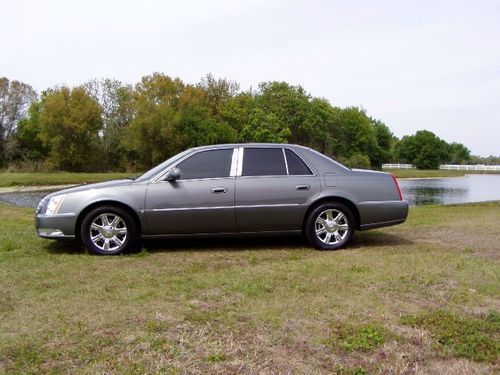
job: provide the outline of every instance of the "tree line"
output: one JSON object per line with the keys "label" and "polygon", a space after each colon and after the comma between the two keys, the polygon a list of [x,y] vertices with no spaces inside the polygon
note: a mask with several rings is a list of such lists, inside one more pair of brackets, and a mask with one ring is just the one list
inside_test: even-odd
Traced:
{"label": "tree line", "polygon": [[238,83],[223,78],[217,79],[209,74],[193,85],[161,73],[144,76],[135,86],[112,79],[93,80],[76,87],[61,86],[44,90],[40,95],[28,84],[0,77],[0,166],[4,168],[27,170],[88,171],[126,170],[135,171],[144,170],[189,147],[210,144],[238,142],[265,142],[296,143],[311,147],[351,167],[380,168],[383,163],[394,162],[413,163],[419,168],[432,169],[443,163],[462,163],[471,160],[470,151],[460,143],[448,143],[429,131],[419,131],[415,134],[398,139],[381,120],[370,117],[363,108],[353,106],[344,108],[334,106],[326,99],[312,96],[301,87],[284,82],[263,82],[255,89],[242,91]]}

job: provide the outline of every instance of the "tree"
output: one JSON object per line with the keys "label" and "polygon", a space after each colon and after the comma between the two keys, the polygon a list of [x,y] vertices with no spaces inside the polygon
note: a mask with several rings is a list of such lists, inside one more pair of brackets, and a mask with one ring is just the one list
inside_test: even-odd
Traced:
{"label": "tree", "polygon": [[125,130],[130,124],[135,114],[135,108],[133,100],[133,90],[132,86],[124,84],[118,80],[106,79],[101,80],[94,80],[87,82],[84,86],[88,94],[92,96],[100,105],[102,112],[102,127],[99,132],[104,154],[104,160],[109,166],[114,168],[122,166],[125,152],[121,144],[121,139]]}
{"label": "tree", "polygon": [[223,115],[224,109],[232,99],[238,95],[240,88],[239,83],[222,78],[216,79],[210,74],[205,76],[197,86],[205,91],[206,95],[206,102],[212,115],[218,119],[219,121],[223,119]]}
{"label": "tree", "polygon": [[337,158],[348,159],[355,154],[359,154],[368,156],[372,165],[375,160],[373,153],[377,148],[377,142],[374,128],[369,117],[366,115],[365,111],[356,107],[346,107],[348,108],[338,109],[335,112],[335,117],[334,124],[332,129],[334,141],[334,154]]}
{"label": "tree", "polygon": [[176,126],[181,136],[181,148],[186,148],[209,144],[226,143],[235,142],[237,137],[236,131],[218,117],[214,116],[210,108],[214,103],[210,101],[207,91],[204,88],[187,85],[182,92],[177,116],[178,120]]}
{"label": "tree", "polygon": [[394,151],[394,137],[392,133],[389,129],[384,123],[379,120],[373,119],[370,118],[372,124],[375,132],[376,144],[374,148],[370,153],[370,158],[372,166],[380,168],[382,164],[386,163],[392,160]]}
{"label": "tree", "polygon": [[308,130],[308,145],[313,148],[327,155],[333,155],[335,152],[334,148],[335,142],[333,129],[337,113],[339,109],[334,108],[326,99],[320,98],[312,98],[309,105],[304,128]]}
{"label": "tree", "polygon": [[33,88],[29,85],[15,80],[10,82],[6,77],[0,77],[0,165],[5,161],[11,161],[19,154],[17,139],[15,135],[20,121],[26,117],[30,103],[37,99],[37,95]]}
{"label": "tree", "polygon": [[[306,126],[306,119],[308,111],[310,97],[301,86],[294,86],[284,82],[264,82],[259,85],[259,89],[255,96],[256,106],[260,112],[253,117],[258,118],[264,121],[271,121],[272,125],[269,130],[274,132],[277,128],[282,129],[280,132],[280,138],[291,143],[308,144],[310,131]],[[261,123],[256,126],[260,129],[265,129],[266,123]],[[287,139],[283,139],[286,135]]]}
{"label": "tree", "polygon": [[48,164],[56,170],[73,171],[80,171],[99,170],[102,156],[99,146],[99,132],[102,123],[100,106],[86,91],[82,86],[71,89],[67,87],[62,87],[43,92],[37,113],[38,121],[31,117],[32,124],[39,124],[38,136],[48,150]]}
{"label": "tree", "polygon": [[42,140],[40,136],[41,129],[40,124],[40,117],[41,103],[38,101],[33,101],[28,111],[28,117],[20,120],[18,125],[17,136],[17,141],[22,154],[21,161],[40,162],[45,160],[49,153],[49,148]]}
{"label": "tree", "polygon": [[426,130],[416,131],[415,135],[409,136],[404,136],[398,146],[398,150],[397,152],[401,161],[404,162],[414,164],[419,169],[437,169],[441,163],[446,161],[448,157],[447,143],[431,132]]}
{"label": "tree", "polygon": [[147,169],[182,150],[182,135],[178,131],[176,127],[182,91],[186,85],[178,78],[174,79],[164,74],[156,73],[152,75],[143,77],[135,87],[133,98],[135,110],[135,115],[129,126],[125,129],[121,141],[121,145],[127,153],[127,157],[130,163],[129,167],[136,169]]}
{"label": "tree", "polygon": [[462,164],[466,163],[471,160],[470,150],[462,144],[453,142],[453,143],[447,145],[448,158],[447,162],[454,164]]}

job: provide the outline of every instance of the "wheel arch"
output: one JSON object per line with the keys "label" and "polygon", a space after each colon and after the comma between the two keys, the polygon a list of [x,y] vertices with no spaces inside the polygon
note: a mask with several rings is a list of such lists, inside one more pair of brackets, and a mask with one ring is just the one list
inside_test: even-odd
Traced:
{"label": "wheel arch", "polygon": [[356,230],[360,230],[360,223],[361,223],[359,210],[354,203],[350,200],[346,198],[338,196],[325,196],[316,200],[311,204],[309,206],[304,215],[302,222],[302,231],[304,231],[307,220],[311,212],[316,208],[322,204],[330,202],[336,202],[341,203],[348,207],[351,211],[354,217],[355,221],[355,226]]}
{"label": "wheel arch", "polygon": [[92,210],[98,207],[105,206],[112,206],[120,208],[126,210],[132,217],[136,226],[137,230],[137,234],[139,237],[142,232],[142,225],[139,217],[136,211],[134,210],[128,205],[122,202],[117,201],[113,200],[105,200],[101,201],[98,201],[91,204],[84,208],[79,214],[76,221],[75,226],[75,238],[79,241],[81,241],[81,226],[84,219],[87,214]]}

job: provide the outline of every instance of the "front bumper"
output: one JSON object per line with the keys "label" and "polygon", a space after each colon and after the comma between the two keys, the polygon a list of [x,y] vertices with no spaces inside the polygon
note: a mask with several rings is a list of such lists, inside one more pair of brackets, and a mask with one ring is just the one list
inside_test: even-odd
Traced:
{"label": "front bumper", "polygon": [[75,239],[75,227],[77,218],[75,214],[71,213],[64,213],[62,214],[49,215],[39,214],[35,215],[35,226],[37,235],[43,238],[54,239]]}

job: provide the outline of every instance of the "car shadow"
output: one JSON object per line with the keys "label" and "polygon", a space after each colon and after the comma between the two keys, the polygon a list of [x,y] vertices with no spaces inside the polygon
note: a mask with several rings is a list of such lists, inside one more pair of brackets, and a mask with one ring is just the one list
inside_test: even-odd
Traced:
{"label": "car shadow", "polygon": [[[261,237],[255,237],[207,238],[173,239],[142,240],[130,251],[126,254],[133,255],[145,251],[152,253],[170,252],[209,251],[257,251],[280,250],[313,250],[303,236],[295,236]],[[345,250],[356,249],[360,249],[365,247],[400,246],[408,246],[413,244],[413,242],[399,235],[375,231],[368,232],[357,232],[349,245]],[[47,252],[54,254],[83,254],[87,252],[84,246],[76,242],[50,242],[45,245]]]}
{"label": "car shadow", "polygon": [[350,244],[349,248],[360,248],[370,246],[368,247],[397,246],[409,246],[415,243],[414,242],[400,235],[393,234],[384,232],[374,231],[366,231],[364,232],[356,232]]}

